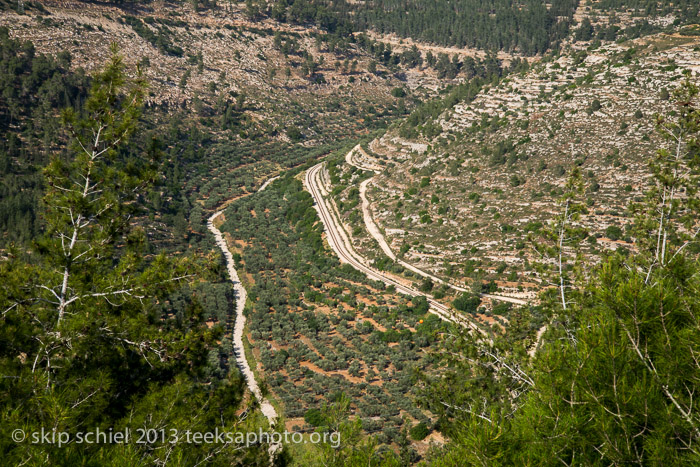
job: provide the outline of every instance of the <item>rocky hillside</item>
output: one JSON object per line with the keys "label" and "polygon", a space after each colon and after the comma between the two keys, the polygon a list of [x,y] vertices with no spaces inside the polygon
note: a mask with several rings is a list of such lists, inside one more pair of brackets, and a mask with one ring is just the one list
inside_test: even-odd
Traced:
{"label": "rocky hillside", "polygon": [[[145,5],[135,4],[118,5],[75,1],[48,1],[41,4],[30,4],[21,15],[9,10],[0,15],[0,25],[10,28],[12,37],[32,41],[39,52],[51,54],[67,51],[73,56],[73,65],[91,71],[99,67],[109,55],[109,45],[116,43],[132,64],[140,64],[145,77],[149,80],[151,90],[150,103],[179,106],[195,98],[212,93],[223,96],[249,91],[248,98],[260,105],[266,105],[270,97],[276,97],[275,104],[288,103],[294,98],[309,95],[347,97],[359,100],[367,96],[377,99],[388,98],[387,79],[366,72],[367,58],[352,44],[332,52],[323,40],[324,33],[317,28],[288,25],[269,20],[249,21],[240,5],[194,11],[189,4],[173,5],[163,2]],[[315,73],[311,74],[302,66],[309,53],[317,64]],[[284,87],[288,92],[281,95],[275,92]],[[350,66],[343,68],[344,59],[350,59]]]}
{"label": "rocky hillside", "polygon": [[[695,82],[700,74],[700,39],[694,35],[673,34],[595,46],[583,42],[532,67],[529,71],[511,75],[494,85],[484,87],[473,100],[459,102],[448,110],[412,129],[405,123],[372,142],[366,149],[384,170],[370,184],[367,192],[374,218],[382,228],[394,252],[413,263],[459,283],[470,284],[475,280],[495,279],[505,293],[530,298],[542,285],[531,263],[541,260],[528,237],[537,238],[542,228],[560,212],[559,200],[569,175],[575,167],[581,170],[586,191],[580,197],[587,209],[579,224],[589,235],[580,248],[584,255],[596,257],[605,249],[634,248],[634,240],[627,228],[631,220],[627,207],[643,195],[649,175],[647,160],[661,144],[655,130],[655,115],[674,111],[673,90],[686,74]],[[382,258],[378,245],[367,234],[357,230],[357,246]],[[340,175],[359,181],[363,174],[343,164]],[[338,197],[349,202],[358,195],[350,188]],[[350,211],[347,218],[361,219],[361,212]]]}
{"label": "rocky hillside", "polygon": [[[15,3],[0,2],[0,28],[7,28],[9,39],[27,43],[23,53],[57,57],[74,72],[90,74],[104,65],[113,43],[122,51],[130,74],[136,73],[137,65],[148,82],[148,133],[143,136],[161,138],[169,162],[164,166],[166,186],[150,196],[156,221],[162,220],[168,225],[153,223],[152,227],[164,231],[177,226],[177,237],[189,237],[188,230],[205,234],[202,209],[209,210],[253,189],[270,175],[332,150],[346,138],[381,128],[413,107],[416,98],[424,97],[432,85],[405,92],[405,78],[397,67],[390,69],[377,62],[370,69],[371,56],[350,36],[334,36],[313,26],[299,26],[267,19],[250,20],[242,3],[202,7],[195,11],[190,3],[105,3],[52,0],[40,3],[26,2],[20,10]],[[9,153],[13,173],[38,172],[43,163],[14,150]],[[17,145],[31,150],[46,133],[30,136],[21,125],[9,130],[18,137]],[[418,74],[412,81],[429,82],[435,78]],[[27,188],[40,197],[38,185]],[[21,70],[28,75],[41,70]]]}

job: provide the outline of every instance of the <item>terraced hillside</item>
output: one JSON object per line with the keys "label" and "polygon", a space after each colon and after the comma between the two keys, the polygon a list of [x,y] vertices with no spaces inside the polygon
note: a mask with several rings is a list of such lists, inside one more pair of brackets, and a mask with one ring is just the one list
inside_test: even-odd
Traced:
{"label": "terraced hillside", "polygon": [[[572,169],[577,168],[583,173],[585,191],[579,199],[588,208],[577,224],[589,233],[579,250],[586,256],[596,258],[603,250],[634,247],[634,239],[628,229],[631,220],[627,207],[647,188],[648,168],[645,162],[658,146],[654,114],[671,111],[677,104],[669,95],[686,74],[696,80],[700,70],[700,39],[674,33],[592,48],[586,43],[482,89],[472,100],[459,102],[435,118],[427,118],[415,127],[406,122],[366,146],[368,162],[383,169],[366,190],[373,218],[383,231],[393,252],[409,262],[445,278],[468,285],[494,280],[503,293],[531,300],[543,285],[532,264],[541,260],[528,237],[537,238],[542,228],[560,212],[559,200]],[[369,175],[341,162],[336,175],[347,187],[336,197],[343,206],[348,224],[362,226],[359,183]],[[355,227],[356,248],[384,262],[384,254],[366,230]]]}
{"label": "terraced hillside", "polygon": [[[405,97],[394,97],[390,91],[402,85],[401,76],[379,64],[369,73],[371,57],[350,38],[339,38],[315,27],[285,24],[270,20],[249,20],[242,5],[200,8],[196,12],[190,4],[129,3],[125,4],[49,1],[40,3],[27,3],[22,14],[6,9],[0,17],[0,27],[7,27],[10,38],[34,43],[33,53],[61,54],[72,69],[84,68],[88,73],[98,68],[110,54],[110,46],[115,43],[125,54],[125,61],[134,71],[137,64],[149,85],[146,103],[154,117],[152,126],[160,136],[168,135],[168,145],[174,147],[172,157],[188,173],[187,191],[194,194],[210,208],[249,189],[268,174],[307,158],[307,148],[318,148],[346,137],[384,126],[391,117],[404,113],[422,93],[420,89]],[[193,145],[177,145],[185,136]]]}
{"label": "terraced hillside", "polygon": [[[62,70],[80,77],[101,66],[114,43],[124,52],[127,67],[134,75],[137,64],[149,86],[146,97],[148,130],[136,145],[164,152],[163,181],[148,197],[152,212],[147,229],[158,248],[180,249],[182,244],[200,240],[207,235],[204,219],[216,208],[241,195],[252,192],[267,177],[326,153],[339,145],[342,140],[386,127],[392,119],[412,108],[416,98],[426,95],[432,85],[393,95],[392,91],[404,87],[400,68],[376,64],[370,73],[371,56],[351,37],[335,36],[314,26],[285,24],[269,19],[249,20],[243,5],[200,6],[196,12],[191,4],[62,2],[26,3],[21,14],[1,3],[0,28],[6,28],[8,40],[18,42],[7,51],[21,51],[21,60],[9,68],[31,83],[50,71],[31,66],[31,56],[57,57]],[[30,124],[8,112],[7,156],[9,164],[0,177],[7,181],[9,196],[0,206],[0,220],[9,227],[0,240],[0,244],[35,235],[40,223],[32,209],[17,209],[31,199],[41,197],[41,188],[36,180],[51,151],[61,150],[64,139],[55,133],[57,125],[49,125],[65,104],[46,108]],[[11,109],[21,105],[27,88],[8,82],[6,91]],[[18,181],[23,183],[24,201],[12,199]],[[82,99],[60,92],[68,104],[79,106]],[[58,74],[42,85],[56,93]],[[428,74],[415,77],[419,82],[435,82]]]}

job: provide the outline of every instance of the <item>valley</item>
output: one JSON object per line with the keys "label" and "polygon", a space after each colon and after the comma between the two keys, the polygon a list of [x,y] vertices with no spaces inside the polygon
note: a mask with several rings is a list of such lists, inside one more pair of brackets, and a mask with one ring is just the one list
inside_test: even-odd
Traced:
{"label": "valley", "polygon": [[[8,465],[287,465],[296,466],[629,465],[697,463],[700,311],[700,12],[694,0],[435,1],[204,0],[0,1],[0,357],[1,445]],[[144,443],[29,443],[46,427],[73,440],[92,430],[156,433]],[[299,439],[186,441],[184,433],[297,434]]]}

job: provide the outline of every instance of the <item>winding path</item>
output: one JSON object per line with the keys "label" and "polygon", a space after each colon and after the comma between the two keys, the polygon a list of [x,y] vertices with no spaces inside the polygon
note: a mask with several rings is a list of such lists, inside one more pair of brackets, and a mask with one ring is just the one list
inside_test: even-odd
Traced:
{"label": "winding path", "polygon": [[[470,290],[446,281],[396,257],[378,226],[373,219],[369,201],[366,195],[367,189],[374,177],[363,181],[360,185],[360,194],[363,216],[366,227],[371,236],[375,239],[384,253],[390,258],[402,266],[424,277],[429,278],[434,282],[446,285],[458,291],[465,292],[470,292]],[[367,161],[372,158],[366,153],[362,147],[358,144],[347,154],[345,159],[348,164],[365,171],[371,171],[378,175],[381,171],[380,167]],[[516,298],[499,295],[481,293],[480,297],[522,305],[527,305],[526,301]],[[364,160],[358,161],[355,157],[358,153],[364,157]]]}
{"label": "winding path", "polygon": [[[268,421],[271,428],[275,426],[278,416],[275,409],[268,399],[263,396],[254,374],[246,358],[243,343],[243,337],[246,319],[243,313],[247,297],[247,293],[241,282],[237,273],[232,255],[221,232],[214,224],[215,220],[225,211],[221,210],[213,214],[208,220],[207,225],[210,232],[214,235],[217,244],[225,257],[228,274],[230,279],[233,284],[236,312],[233,335],[233,347],[237,365],[244,376],[248,388],[260,403],[261,411]],[[281,449],[281,445],[277,443],[272,443],[268,451],[270,455],[271,465],[277,452]],[[258,192],[263,190],[278,177],[269,179],[259,188]]]}
{"label": "winding path", "polygon": [[242,340],[243,336],[246,318],[243,313],[247,297],[247,293],[240,280],[234,265],[234,260],[221,232],[214,225],[214,220],[221,215],[224,211],[219,211],[210,217],[207,224],[215,239],[225,258],[228,274],[230,279],[233,284],[236,312],[233,336],[233,347],[237,365],[243,374],[245,378],[248,388],[260,402],[261,406],[261,411],[273,427],[277,418],[277,412],[267,399],[263,397],[258,384],[246,358]]}
{"label": "winding path", "polygon": [[429,311],[444,320],[474,329],[483,334],[483,330],[479,328],[472,322],[464,317],[454,313],[449,307],[435,300],[428,294],[419,291],[407,286],[385,273],[371,267],[368,261],[357,253],[352,247],[349,239],[332,212],[325,200],[323,195],[326,191],[323,186],[319,176],[324,164],[323,162],[310,168],[306,173],[304,179],[305,188],[312,196],[315,202],[314,206],[317,211],[326,231],[328,242],[341,261],[347,263],[367,275],[370,279],[380,281],[395,287],[398,292],[411,296],[425,296],[429,305]]}

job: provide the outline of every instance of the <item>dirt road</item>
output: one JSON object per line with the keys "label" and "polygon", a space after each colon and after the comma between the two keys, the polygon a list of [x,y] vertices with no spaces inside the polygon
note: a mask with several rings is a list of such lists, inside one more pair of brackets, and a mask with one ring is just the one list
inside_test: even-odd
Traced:
{"label": "dirt road", "polygon": [[341,261],[349,264],[358,270],[366,274],[370,279],[380,281],[395,287],[398,292],[411,296],[425,296],[430,306],[429,311],[444,320],[456,323],[462,326],[474,329],[481,333],[485,332],[468,319],[455,313],[447,306],[435,300],[429,295],[407,286],[385,273],[377,270],[369,266],[369,261],[359,255],[352,247],[346,234],[329,208],[322,194],[323,190],[320,179],[320,173],[325,163],[319,163],[308,170],[305,175],[304,182],[305,187],[315,200],[315,207],[324,226],[328,242]]}
{"label": "dirt road", "polygon": [[[369,200],[366,196],[368,186],[372,181],[374,177],[363,181],[360,185],[360,195],[362,206],[363,218],[367,229],[370,234],[377,242],[384,253],[390,258],[406,268],[424,277],[430,278],[434,283],[445,284],[457,291],[466,292],[471,292],[467,289],[450,283],[417,267],[398,258],[394,254],[384,236],[372,217]],[[369,171],[376,173],[380,172],[379,167],[371,162],[371,157],[364,151],[360,145],[356,145],[346,156],[346,162],[362,170]],[[492,294],[480,294],[481,297],[499,301],[503,301],[524,306],[528,302],[516,298]]]}
{"label": "dirt road", "polygon": [[[278,417],[277,412],[268,399],[263,396],[254,374],[246,358],[243,342],[243,337],[246,319],[243,313],[247,296],[247,293],[241,282],[237,273],[232,255],[221,232],[214,224],[215,219],[219,217],[224,211],[215,212],[208,220],[207,225],[210,232],[214,235],[216,242],[225,258],[228,275],[233,285],[236,311],[234,329],[232,338],[234,353],[237,365],[244,376],[248,388],[260,403],[261,412],[268,420],[270,427],[274,427]],[[277,452],[281,449],[281,445],[273,442],[268,450],[272,463]],[[258,192],[266,188],[277,176],[263,183]]]}

